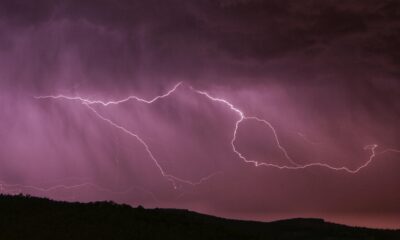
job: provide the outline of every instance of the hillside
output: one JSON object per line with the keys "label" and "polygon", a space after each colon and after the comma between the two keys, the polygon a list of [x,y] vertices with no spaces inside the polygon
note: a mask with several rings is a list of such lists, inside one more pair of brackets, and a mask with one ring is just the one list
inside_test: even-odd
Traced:
{"label": "hillside", "polygon": [[325,222],[319,219],[293,219],[266,223],[247,221],[229,220],[196,213],[185,210],[169,209],[145,209],[141,207],[133,208],[127,205],[120,205],[110,202],[80,203],[71,203],[54,201],[46,199],[19,195],[17,196],[0,195],[0,239],[98,239],[181,239],[306,239],[327,239],[331,240],[362,239],[400,239],[400,231],[378,230],[349,227]]}

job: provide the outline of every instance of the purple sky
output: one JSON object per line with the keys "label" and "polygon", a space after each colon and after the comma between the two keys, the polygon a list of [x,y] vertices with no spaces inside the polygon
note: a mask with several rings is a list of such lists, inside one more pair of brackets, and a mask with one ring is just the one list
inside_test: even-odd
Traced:
{"label": "purple sky", "polygon": [[[400,70],[400,2],[393,0],[325,1],[239,0],[214,0],[192,1],[182,0],[108,1],[0,0],[0,193],[24,193],[71,201],[110,200],[148,207],[186,208],[205,213],[232,218],[269,220],[292,217],[319,217],[336,222],[364,226],[400,228],[400,150]],[[80,99],[52,98],[36,99],[37,96],[62,95],[106,102],[124,99],[132,95],[148,100],[166,94],[180,82],[179,86],[168,95],[149,104],[135,99],[106,106]],[[237,109],[246,117],[257,117],[268,122],[242,118]],[[259,162],[262,166],[246,163],[245,159]],[[239,120],[235,141],[231,144]],[[202,181],[194,186],[186,183]],[[283,166],[295,169],[279,169]]]}

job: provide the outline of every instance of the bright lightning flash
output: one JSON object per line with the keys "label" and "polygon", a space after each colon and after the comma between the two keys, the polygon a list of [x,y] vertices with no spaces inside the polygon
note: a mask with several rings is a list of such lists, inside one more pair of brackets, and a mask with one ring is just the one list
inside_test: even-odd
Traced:
{"label": "bright lightning flash", "polygon": [[[387,149],[378,153],[376,150],[378,146],[377,144],[371,144],[364,147],[364,149],[371,152],[370,156],[365,163],[354,169],[351,169],[345,166],[337,167],[324,163],[317,162],[301,165],[295,162],[290,156],[288,152],[281,144],[276,130],[271,123],[264,119],[253,116],[246,116],[244,112],[225,99],[212,96],[207,92],[198,90],[190,86],[189,90],[206,98],[211,101],[219,103],[224,105],[237,114],[239,118],[235,121],[235,127],[233,130],[233,137],[231,141],[232,151],[242,160],[257,167],[261,166],[272,167],[279,169],[298,170],[313,167],[322,167],[337,171],[344,171],[351,174],[355,174],[370,164],[378,154],[389,152],[395,152],[400,153],[400,150],[392,149]],[[262,123],[272,131],[276,145],[290,163],[292,165],[281,165],[264,162],[255,161],[247,158],[236,148],[235,143],[239,126],[245,121],[256,121]],[[192,185],[197,185],[209,179],[219,172],[214,173],[204,177],[197,181],[192,181],[175,176],[167,173],[154,155],[149,146],[139,135],[133,132],[105,117],[93,108],[93,105],[99,104],[103,106],[116,105],[121,104],[128,101],[133,100],[146,104],[150,104],[167,97],[174,93],[179,87],[184,86],[181,81],[165,94],[157,96],[149,100],[144,99],[136,96],[129,96],[126,98],[120,100],[112,101],[92,100],[78,96],[55,95],[41,96],[34,97],[37,99],[59,99],[71,101],[77,101],[81,103],[91,111],[101,120],[108,123],[111,126],[133,137],[141,144],[142,144],[151,160],[152,160],[159,170],[163,177],[172,182],[174,188],[177,188],[177,183],[180,183]]]}

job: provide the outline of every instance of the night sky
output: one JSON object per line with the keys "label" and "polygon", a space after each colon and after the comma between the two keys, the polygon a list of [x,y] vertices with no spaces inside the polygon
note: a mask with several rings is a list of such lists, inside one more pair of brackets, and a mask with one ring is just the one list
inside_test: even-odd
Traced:
{"label": "night sky", "polygon": [[294,217],[319,217],[331,221],[359,226],[400,228],[400,149],[400,95],[400,2],[396,0],[283,0],[173,0],[119,1],[0,0],[0,192],[12,194],[22,193],[70,201],[108,200],[147,207],[182,208],[224,217],[266,221]]}

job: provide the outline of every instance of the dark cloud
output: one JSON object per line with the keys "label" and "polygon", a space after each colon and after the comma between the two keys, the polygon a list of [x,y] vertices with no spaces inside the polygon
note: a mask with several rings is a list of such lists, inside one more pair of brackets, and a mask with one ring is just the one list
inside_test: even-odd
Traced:
{"label": "dark cloud", "polygon": [[[168,75],[191,77],[209,73],[211,75],[235,73],[236,76],[254,74],[275,76],[284,74],[282,69],[286,69],[289,75],[300,71],[312,74],[319,74],[332,64],[350,64],[355,66],[352,70],[370,68],[366,59],[370,59],[375,64],[374,68],[384,68],[382,72],[397,74],[397,68],[393,67],[398,58],[392,48],[397,45],[399,16],[394,10],[396,2],[386,1],[345,2],[317,1],[228,1],[202,1],[198,2],[178,1],[150,1],[142,2],[122,1],[114,2],[105,0],[94,3],[87,1],[40,1],[35,3],[20,1],[2,1],[3,21],[7,24],[15,24],[29,27],[54,29],[44,34],[50,42],[58,41],[52,33],[57,29],[64,27],[57,24],[63,21],[70,22],[69,32],[60,31],[63,40],[69,40],[65,44],[71,45],[78,43],[78,52],[90,61],[103,66],[103,70],[123,73],[128,77],[133,77],[139,68],[146,74],[156,71]],[[335,74],[348,74],[348,69],[335,68]],[[100,37],[107,33],[118,37],[112,39]],[[112,60],[113,64],[104,63],[104,56]],[[106,48],[110,43],[121,47]],[[287,63],[294,57],[299,58],[293,63]],[[376,58],[384,59],[377,63]],[[323,62],[328,59],[334,62]],[[385,68],[393,68],[390,72]]]}

